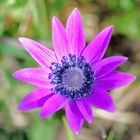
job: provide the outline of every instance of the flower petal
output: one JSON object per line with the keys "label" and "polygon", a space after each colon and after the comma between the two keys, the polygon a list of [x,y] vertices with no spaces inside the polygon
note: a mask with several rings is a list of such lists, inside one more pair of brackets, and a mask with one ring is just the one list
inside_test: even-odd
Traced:
{"label": "flower petal", "polygon": [[43,45],[38,42],[27,38],[21,37],[20,36],[19,40],[22,44],[24,47],[29,53],[41,66],[46,67],[50,67],[50,64],[53,62],[57,62],[57,60],[53,51],[52,51]]}
{"label": "flower petal", "polygon": [[45,68],[26,68],[19,70],[13,73],[13,77],[15,77],[15,78],[20,80],[24,82],[25,82],[38,86],[47,88],[51,88],[52,86],[52,85],[49,80],[48,78],[49,70]]}
{"label": "flower petal", "polygon": [[71,101],[66,105],[65,111],[66,109],[66,115],[69,125],[73,132],[74,131],[76,133],[78,133],[79,132],[81,127],[82,127],[84,119],[75,102]]}
{"label": "flower petal", "polygon": [[63,56],[68,56],[69,53],[71,53],[71,51],[68,41],[67,36],[65,30],[63,26],[57,17],[53,17],[52,24],[52,32],[53,44],[55,51],[57,57],[59,62],[61,62],[61,60]]}
{"label": "flower petal", "polygon": [[87,100],[83,99],[81,100],[77,100],[76,102],[79,109],[82,114],[89,124],[90,123],[93,121],[93,115],[92,110],[89,103],[85,101]]}
{"label": "flower petal", "polygon": [[95,86],[102,88],[106,90],[110,90],[114,88],[116,88],[127,85],[134,81],[136,77],[134,75],[121,72],[115,72],[117,71],[113,72],[107,75],[106,76],[101,78],[102,79],[98,79]]}
{"label": "flower petal", "polygon": [[83,50],[85,46],[85,38],[83,29],[82,20],[80,13],[78,10],[78,9],[75,8],[72,12],[67,21],[66,28],[66,30],[67,32],[70,45],[74,51],[73,53],[77,55],[77,56],[80,55]]}
{"label": "flower petal", "polygon": [[42,110],[40,114],[40,118],[42,118],[42,119],[50,116],[54,113],[58,111],[59,110],[64,107],[67,101],[67,99],[60,95],[56,94],[55,94],[50,98],[49,98],[43,106]]}
{"label": "flower petal", "polygon": [[18,107],[19,110],[28,110],[36,108],[42,107],[45,101],[52,96],[51,91],[48,89],[42,88],[38,88],[34,90],[29,94],[22,99]]}
{"label": "flower petal", "polygon": [[102,58],[104,55],[110,41],[113,30],[113,26],[110,26],[104,29],[98,34],[97,35],[92,42],[88,44],[82,55],[86,58],[87,62],[89,62],[93,63],[101,59],[102,59]]}
{"label": "flower petal", "polygon": [[96,78],[100,78],[106,75],[114,70],[123,63],[127,60],[127,57],[121,56],[111,56],[113,57],[108,57],[100,61],[95,63],[95,64],[92,65],[93,71],[94,69],[95,73]]}
{"label": "flower petal", "polygon": [[88,101],[93,105],[98,108],[111,112],[115,112],[115,105],[113,101],[111,95],[110,97],[109,93],[104,90],[100,88],[96,88],[98,87],[94,88],[94,93],[90,96],[88,97]]}

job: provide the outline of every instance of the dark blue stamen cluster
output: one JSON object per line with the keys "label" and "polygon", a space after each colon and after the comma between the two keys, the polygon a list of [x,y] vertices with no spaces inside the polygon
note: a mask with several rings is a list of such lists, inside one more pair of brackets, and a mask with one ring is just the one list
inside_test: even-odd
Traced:
{"label": "dark blue stamen cluster", "polygon": [[82,56],[76,57],[75,55],[71,55],[70,53],[69,57],[66,57],[64,56],[60,64],[58,63],[52,63],[52,65],[50,68],[52,71],[53,72],[49,74],[49,78],[54,86],[54,87],[52,90],[53,92],[61,95],[72,100],[74,100],[79,99],[88,95],[91,94],[94,81],[95,81],[94,72],[89,64],[86,62],[84,57]]}

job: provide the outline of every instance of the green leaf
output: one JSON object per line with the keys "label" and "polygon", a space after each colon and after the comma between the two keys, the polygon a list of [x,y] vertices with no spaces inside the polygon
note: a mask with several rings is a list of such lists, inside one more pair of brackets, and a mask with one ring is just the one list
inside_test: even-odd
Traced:
{"label": "green leaf", "polygon": [[48,120],[41,120],[36,116],[34,116],[31,128],[29,130],[29,135],[28,133],[30,140],[45,140],[43,139],[48,140],[54,140],[56,135],[58,125],[58,121],[54,120],[55,119],[51,120],[46,119]]}

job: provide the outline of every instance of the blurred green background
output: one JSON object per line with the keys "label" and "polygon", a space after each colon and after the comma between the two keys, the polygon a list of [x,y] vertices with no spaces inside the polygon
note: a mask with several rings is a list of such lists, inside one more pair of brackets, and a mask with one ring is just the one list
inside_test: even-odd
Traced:
{"label": "blurred green background", "polygon": [[[140,0],[0,0],[0,140],[140,140],[140,93],[140,71],[139,73],[140,65]],[[12,72],[18,69],[26,67],[34,67],[38,65],[21,46],[18,41],[18,37],[25,36],[39,41],[52,47],[51,40],[51,20],[53,15],[58,16],[65,26],[66,20],[70,13],[76,6],[81,12],[83,20],[87,43],[92,40],[95,35],[103,28],[110,25],[115,25],[115,30],[113,35],[106,55],[123,55],[129,57],[129,61],[122,65],[120,69],[123,71],[132,73],[137,76],[137,80],[131,85],[110,91],[116,103],[117,108],[117,112],[113,114],[108,113],[101,110],[94,110],[94,122],[89,125],[85,123],[79,135],[76,135],[71,132],[62,111],[49,118],[41,121],[38,116],[39,114],[39,110],[23,112],[17,110],[17,106],[19,102],[25,95],[31,91],[34,87],[30,85],[14,79],[11,75]]]}

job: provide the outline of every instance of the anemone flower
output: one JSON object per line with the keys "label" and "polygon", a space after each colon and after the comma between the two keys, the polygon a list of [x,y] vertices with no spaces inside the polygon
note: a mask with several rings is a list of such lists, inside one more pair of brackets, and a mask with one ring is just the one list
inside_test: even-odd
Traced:
{"label": "anemone flower", "polygon": [[136,78],[133,75],[118,71],[114,71],[117,67],[124,63],[127,59],[127,57],[121,56],[114,56],[103,58],[111,37],[113,30],[113,26],[110,26],[104,29],[86,46],[85,37],[83,29],[81,16],[78,9],[74,9],[68,18],[65,29],[64,27],[57,17],[53,17],[52,22],[52,36],[54,51],[35,41],[24,37],[19,38],[19,40],[23,46],[28,52],[38,63],[41,67],[33,68],[25,68],[17,71],[13,73],[14,77],[20,80],[37,86],[37,88],[30,93],[24,98],[23,98],[18,107],[18,109],[23,111],[37,108],[41,109],[40,118],[46,118],[50,116],[59,110],[63,108],[65,109],[66,117],[68,121],[70,127],[75,133],[79,132],[82,125],[85,119],[89,124],[93,121],[93,117],[92,106],[111,112],[115,112],[115,105],[108,91],[112,89],[127,85],[132,82]]}

